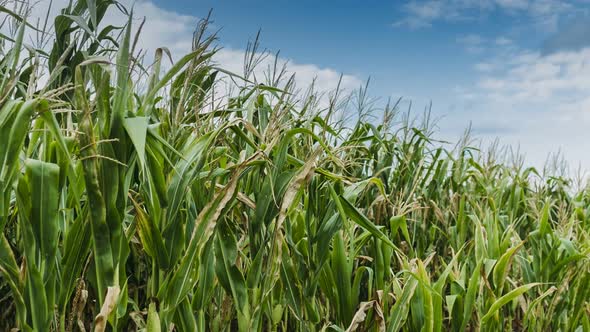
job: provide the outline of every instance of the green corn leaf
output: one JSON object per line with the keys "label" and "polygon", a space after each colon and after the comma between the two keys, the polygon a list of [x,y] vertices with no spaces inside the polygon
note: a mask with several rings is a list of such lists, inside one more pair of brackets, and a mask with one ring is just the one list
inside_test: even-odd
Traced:
{"label": "green corn leaf", "polygon": [[391,320],[388,323],[387,332],[396,332],[400,330],[403,326],[407,318],[408,314],[410,310],[410,303],[413,296],[418,285],[418,281],[411,275],[408,280],[404,286],[402,294],[392,307],[390,315]]}
{"label": "green corn leaf", "polygon": [[[444,294],[443,291],[445,286],[447,282],[448,277],[459,258],[463,248],[461,248],[453,257],[446,267],[443,271],[438,278],[438,280],[434,283],[433,288],[437,294],[432,297],[433,307],[434,312],[433,313],[434,319],[433,326],[433,330],[438,332],[442,330],[443,326],[443,298]],[[452,305],[449,306],[452,308]]]}
{"label": "green corn leaf", "polygon": [[248,295],[246,284],[244,277],[238,268],[235,264],[237,257],[237,246],[235,237],[232,231],[228,228],[226,223],[222,223],[218,225],[219,231],[216,236],[215,251],[217,259],[216,264],[216,274],[222,286],[225,288],[226,292],[232,296],[239,312],[245,319],[249,319],[250,315]]}
{"label": "green corn leaf", "polygon": [[345,212],[348,217],[360,226],[362,227],[391,247],[395,250],[401,253],[401,251],[391,241],[386,235],[381,232],[379,228],[373,223],[353,205],[346,199],[341,196],[340,201]]}
{"label": "green corn leaf", "polygon": [[58,188],[60,170],[58,165],[44,162],[38,160],[28,159],[25,163],[27,177],[31,195],[30,199],[32,208],[30,220],[33,232],[35,238],[43,261],[54,261],[58,244],[58,238],[59,228],[57,223],[59,195]]}
{"label": "green corn leaf", "polygon": [[163,269],[168,269],[169,264],[167,251],[160,232],[157,226],[153,221],[153,218],[145,214],[137,202],[133,201],[136,213],[137,229],[145,251],[150,256],[154,259],[159,267]]}
{"label": "green corn leaf", "polygon": [[497,290],[496,294],[499,296],[502,294],[503,287],[509,271],[511,262],[515,254],[524,244],[524,242],[522,242],[517,245],[507,250],[500,258],[495,265],[493,271],[493,278],[494,284]]}
{"label": "green corn leaf", "polygon": [[503,296],[497,299],[490,307],[486,314],[482,317],[482,321],[484,324],[495,315],[496,315],[499,309],[503,306],[515,299],[519,296],[525,293],[534,287],[541,285],[540,283],[533,283],[521,286],[509,292]]}
{"label": "green corn leaf", "polygon": [[131,118],[125,118],[123,121],[123,125],[127,132],[133,144],[139,160],[141,168],[145,170],[146,164],[146,141],[147,131],[149,119],[146,117],[135,117]]}
{"label": "green corn leaf", "polygon": [[473,271],[471,277],[469,278],[467,291],[464,297],[464,306],[462,321],[460,330],[464,331],[471,319],[479,286],[481,274],[481,269],[483,260],[479,260]]}

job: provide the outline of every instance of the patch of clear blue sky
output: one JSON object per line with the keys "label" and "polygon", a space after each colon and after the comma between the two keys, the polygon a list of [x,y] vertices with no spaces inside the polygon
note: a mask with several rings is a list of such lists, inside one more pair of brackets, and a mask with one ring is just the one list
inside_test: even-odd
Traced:
{"label": "patch of clear blue sky", "polygon": [[172,1],[154,0],[157,5],[180,13],[202,17],[212,8],[215,27],[221,27],[220,44],[233,48],[244,48],[247,40],[253,38],[258,30],[262,30],[262,46],[273,51],[280,50],[282,55],[298,63],[308,63],[330,68],[365,79],[371,77],[371,91],[375,96],[396,98],[402,95],[418,100],[418,106],[422,108],[427,100],[433,100],[435,113],[443,113],[459,110],[453,99],[453,89],[457,86],[469,86],[475,83],[477,75],[473,67],[478,62],[490,57],[494,48],[487,48],[476,54],[467,51],[456,39],[472,34],[484,37],[483,47],[499,37],[511,38],[519,48],[536,50],[542,48],[548,37],[548,32],[533,24],[530,17],[499,11],[492,11],[467,20],[451,21],[434,21],[431,27],[417,29],[393,25],[406,16],[402,9],[403,1],[372,1],[342,0],[337,2],[323,1],[266,1],[258,0],[246,1],[178,0]]}

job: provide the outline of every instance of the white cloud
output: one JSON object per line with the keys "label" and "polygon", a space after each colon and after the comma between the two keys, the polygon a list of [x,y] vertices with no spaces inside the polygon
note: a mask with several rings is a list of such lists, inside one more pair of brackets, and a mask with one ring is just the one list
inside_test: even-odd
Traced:
{"label": "white cloud", "polygon": [[[286,64],[287,66],[287,75],[295,74],[297,85],[302,88],[307,88],[313,81],[316,88],[320,91],[326,91],[333,90],[337,85],[340,78],[340,73],[330,68],[322,68],[313,64],[300,64],[288,59],[280,57],[277,60],[274,55],[266,54],[258,65],[254,73],[258,81],[264,82],[266,73],[269,67],[273,66],[276,59],[279,68]],[[223,66],[223,68],[235,73],[241,74],[243,69],[244,51],[236,49],[224,48],[217,53],[215,60]],[[341,84],[342,88],[351,89],[357,88],[363,82],[354,75],[343,75]]]}
{"label": "white cloud", "polygon": [[514,56],[512,61],[506,61],[504,67],[497,73],[483,76],[480,80],[479,87],[489,95],[498,96],[499,99],[517,101],[526,101],[535,100],[539,102],[555,101],[566,102],[570,100],[590,95],[590,47],[579,51],[569,51],[556,53],[545,56],[538,52],[523,52]]}
{"label": "white cloud", "polygon": [[483,52],[485,48],[486,40],[479,35],[475,34],[469,34],[457,38],[456,41],[464,47],[466,51],[473,54],[477,54]]}
{"label": "white cloud", "polygon": [[476,64],[475,65],[475,69],[480,72],[490,72],[494,70],[494,64],[489,63],[485,62],[481,62]]}
{"label": "white cloud", "polygon": [[472,34],[461,35],[456,38],[456,42],[464,48],[468,53],[475,54],[482,54],[485,50],[486,54],[493,53],[499,53],[503,52],[505,53],[516,49],[517,45],[510,39],[502,36],[494,38],[487,38],[477,34],[471,33]]}
{"label": "white cloud", "polygon": [[521,147],[521,151],[526,152],[528,161],[539,168],[543,165],[549,153],[561,151],[572,167],[581,163],[583,168],[590,169],[590,155],[587,150],[590,133],[587,129],[590,125],[590,47],[579,51],[564,51],[547,55],[537,52],[522,50],[513,50],[508,54],[499,55],[476,65],[480,77],[473,86],[454,89],[458,100],[462,100],[462,112],[451,114],[442,127],[451,126],[463,126],[472,121],[474,130],[477,136],[488,142],[499,136],[503,143]]}
{"label": "white cloud", "polygon": [[428,1],[421,3],[410,1],[404,7],[404,11],[408,13],[408,17],[395,23],[395,25],[406,25],[412,28],[418,28],[431,26],[432,22],[440,18],[444,15],[452,16],[450,13],[444,13],[445,3],[441,1]]}
{"label": "white cloud", "polygon": [[425,1],[411,0],[405,3],[402,8],[405,17],[395,22],[393,26],[406,26],[414,29],[419,28],[430,27],[435,22],[439,21],[450,22],[472,20],[480,19],[483,15],[489,15],[497,12],[511,15],[518,14],[533,20],[537,24],[547,29],[553,30],[556,28],[559,15],[577,10],[576,9],[576,3],[582,0],[429,0]]}
{"label": "white cloud", "polygon": [[503,46],[512,45],[513,41],[511,39],[504,37],[499,37],[495,39],[495,44],[499,46]]}
{"label": "white cloud", "polygon": [[519,10],[526,9],[529,5],[529,1],[527,0],[496,0],[496,2],[500,7],[508,9]]}

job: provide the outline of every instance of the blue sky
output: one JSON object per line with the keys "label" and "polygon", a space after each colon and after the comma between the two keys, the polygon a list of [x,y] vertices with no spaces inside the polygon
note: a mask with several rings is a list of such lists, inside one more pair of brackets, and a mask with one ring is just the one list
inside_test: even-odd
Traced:
{"label": "blue sky", "polygon": [[[304,85],[317,75],[320,88],[328,89],[334,86],[340,73],[344,74],[344,86],[348,89],[356,88],[371,77],[371,94],[385,99],[404,97],[407,102],[411,100],[417,114],[432,101],[432,115],[438,119],[438,137],[455,141],[471,122],[476,137],[486,145],[498,137],[501,144],[518,145],[530,164],[541,167],[549,153],[561,151],[572,167],[580,166],[590,170],[590,154],[586,146],[590,139],[590,0],[479,0],[313,1],[289,1],[135,0],[121,0],[127,5],[134,4],[136,17],[147,17],[140,46],[150,50],[166,45],[177,57],[188,51],[195,22],[213,9],[214,28],[221,28],[219,43],[224,49],[218,55],[218,62],[230,69],[239,70],[246,42],[262,30],[262,47],[272,51],[281,51],[280,58],[289,61],[291,71],[297,72],[298,82]],[[121,24],[125,18],[113,14],[110,21]]]}

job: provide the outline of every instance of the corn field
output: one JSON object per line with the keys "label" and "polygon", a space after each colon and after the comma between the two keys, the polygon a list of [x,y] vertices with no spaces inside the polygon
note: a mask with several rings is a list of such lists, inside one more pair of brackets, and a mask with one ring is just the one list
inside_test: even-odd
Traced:
{"label": "corn field", "polygon": [[[27,20],[27,8],[20,2],[1,2],[2,32],[0,46],[0,329],[24,331],[566,331],[590,331],[590,190],[555,169],[526,168],[518,158],[506,158],[506,149],[479,150],[467,136],[456,145],[437,141],[428,113],[415,121],[397,102],[373,112],[365,86],[349,94],[339,90],[323,94],[310,90],[299,90],[282,67],[269,68],[263,84],[253,75],[260,56],[256,42],[249,45],[243,73],[230,73],[215,63],[216,37],[202,20],[195,31],[192,51],[171,64],[168,49],[140,50],[136,47],[143,23],[127,9],[111,0],[79,0],[43,22]],[[130,19],[117,27],[100,23],[113,11],[125,12]],[[42,47],[28,42],[32,33],[45,41]]]}

